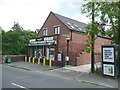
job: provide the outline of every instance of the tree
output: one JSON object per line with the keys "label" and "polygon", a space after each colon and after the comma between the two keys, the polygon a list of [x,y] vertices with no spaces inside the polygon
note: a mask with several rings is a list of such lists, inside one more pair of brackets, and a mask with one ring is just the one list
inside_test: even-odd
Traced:
{"label": "tree", "polygon": [[2,45],[3,49],[2,47],[3,53],[4,54],[9,54],[14,55],[25,54],[26,46],[25,46],[27,43],[29,39],[36,37],[37,34],[34,32],[30,30],[28,31],[23,29],[23,27],[18,24],[20,23],[14,23],[14,24],[10,31],[5,32],[1,32],[3,33],[2,38]]}
{"label": "tree", "polygon": [[2,33],[4,30],[3,31],[2,27],[0,27],[0,56],[2,53]]}
{"label": "tree", "polygon": [[[91,68],[92,66],[91,71],[93,71],[94,65],[93,67],[94,59],[93,55],[94,51],[93,52],[94,48],[94,43],[95,39],[94,37],[95,35],[99,35],[103,36],[103,35],[107,36],[106,35],[110,37],[112,37],[113,43],[119,43],[120,41],[119,42],[120,37],[119,39],[120,34],[118,34],[120,31],[118,29],[118,25],[119,27],[118,23],[119,19],[118,21],[118,17],[120,17],[119,12],[120,12],[118,7],[119,5],[119,3],[117,2],[88,2],[84,4],[83,3],[82,12],[83,13],[87,13],[87,16],[91,18],[92,16],[92,24],[89,24],[87,27],[87,31],[86,33],[90,35],[91,41],[91,52],[92,58],[91,65],[92,63]],[[109,24],[110,28],[110,29],[106,31],[105,30],[105,26],[108,26]],[[94,8],[93,6],[94,4]],[[97,29],[94,29],[95,28]]]}
{"label": "tree", "polygon": [[91,71],[93,74],[94,70],[94,47],[95,39],[95,35],[97,31],[97,29],[95,29],[95,17],[96,13],[95,15],[96,11],[95,4],[94,2],[88,2],[88,3],[83,5],[82,13],[87,13],[85,12],[89,13],[88,16],[91,17],[92,15],[92,24],[89,24],[87,27],[87,32],[86,33],[90,36],[91,42],[90,41],[91,51]]}

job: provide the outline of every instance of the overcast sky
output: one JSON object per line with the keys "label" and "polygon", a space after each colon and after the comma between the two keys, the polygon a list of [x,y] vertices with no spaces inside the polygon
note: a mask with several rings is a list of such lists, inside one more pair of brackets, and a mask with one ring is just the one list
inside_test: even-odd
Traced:
{"label": "overcast sky", "polygon": [[85,15],[81,14],[81,10],[82,0],[0,0],[0,25],[3,29],[7,31],[10,30],[14,23],[14,21],[17,22],[19,22],[20,25],[24,27],[23,28],[27,30],[28,29],[32,29],[30,30],[35,31],[35,29],[39,29],[41,28],[43,24],[50,12],[51,11],[68,17],[88,24],[89,20]]}

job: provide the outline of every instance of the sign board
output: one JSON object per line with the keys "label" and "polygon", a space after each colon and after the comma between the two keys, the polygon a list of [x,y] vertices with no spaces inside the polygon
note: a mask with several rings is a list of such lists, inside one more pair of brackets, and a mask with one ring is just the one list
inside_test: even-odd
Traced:
{"label": "sign board", "polygon": [[55,59],[54,55],[50,55],[50,59],[54,61],[54,57]]}
{"label": "sign board", "polygon": [[44,41],[48,41],[53,40],[53,37],[44,37]]}
{"label": "sign board", "polygon": [[103,73],[104,75],[115,76],[115,72],[114,69],[115,71],[114,66],[113,64],[103,64]]}
{"label": "sign board", "polygon": [[118,75],[117,73],[118,65],[117,67],[118,63],[118,46],[116,45],[108,45],[106,46],[102,46],[102,69],[103,75],[112,76],[114,77]]}
{"label": "sign board", "polygon": [[61,56],[62,56],[59,52],[58,54],[58,61],[61,61]]}
{"label": "sign board", "polygon": [[114,55],[115,51],[114,53],[114,47],[103,47],[103,62],[110,62],[114,63]]}
{"label": "sign board", "polygon": [[66,61],[69,61],[69,57],[67,55],[66,57]]}

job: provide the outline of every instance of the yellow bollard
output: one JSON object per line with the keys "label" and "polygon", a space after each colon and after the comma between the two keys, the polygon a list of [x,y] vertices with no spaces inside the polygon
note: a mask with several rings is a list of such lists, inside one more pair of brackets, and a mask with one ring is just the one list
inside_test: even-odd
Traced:
{"label": "yellow bollard", "polygon": [[32,62],[34,63],[34,56]]}
{"label": "yellow bollard", "polygon": [[46,62],[44,61],[46,61],[44,57],[43,62],[44,67],[45,65]]}
{"label": "yellow bollard", "polygon": [[25,57],[25,62],[27,62],[27,57]]}
{"label": "yellow bollard", "polygon": [[49,63],[49,67],[53,66],[52,65],[52,60],[50,58]]}
{"label": "yellow bollard", "polygon": [[40,64],[40,58],[38,58],[38,64]]}
{"label": "yellow bollard", "polygon": [[29,57],[29,62],[31,62],[31,57]]}

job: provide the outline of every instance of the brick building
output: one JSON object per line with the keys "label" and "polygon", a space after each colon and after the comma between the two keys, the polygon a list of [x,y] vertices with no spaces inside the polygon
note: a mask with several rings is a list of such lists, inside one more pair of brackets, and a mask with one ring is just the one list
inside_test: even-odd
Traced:
{"label": "brick building", "polygon": [[[91,59],[90,56],[92,54],[84,52],[84,49],[87,44],[85,41],[88,39],[87,35],[83,35],[86,31],[86,24],[83,23],[66,17],[52,12],[50,12],[50,13],[40,30],[38,34],[37,38],[36,38],[29,40],[28,47],[28,56],[38,58],[38,57],[42,58],[46,58],[47,61],[49,61],[51,57],[54,65],[58,65],[58,62],[62,62],[64,61],[60,61],[58,54],[59,53],[63,53],[64,57],[63,59],[66,61],[69,61],[69,64],[72,65],[77,65],[86,64],[90,63]],[[108,46],[111,42],[111,40],[107,38],[99,37],[97,37],[95,44],[95,53],[100,53],[101,51],[101,45],[103,44],[107,44]]]}

